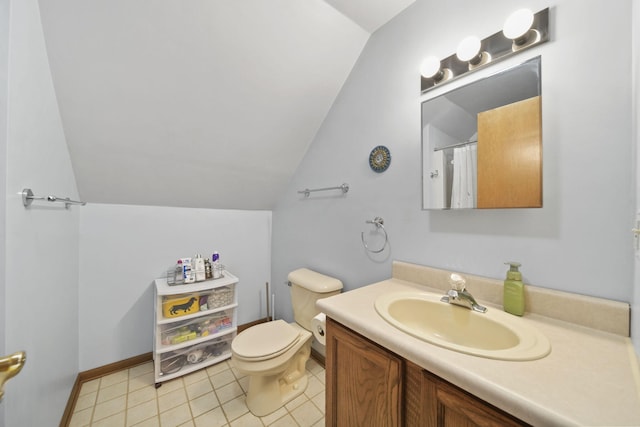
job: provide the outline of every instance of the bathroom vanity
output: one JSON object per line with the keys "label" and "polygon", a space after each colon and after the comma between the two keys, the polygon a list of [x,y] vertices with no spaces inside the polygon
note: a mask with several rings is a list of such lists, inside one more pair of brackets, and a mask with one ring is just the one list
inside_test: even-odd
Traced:
{"label": "bathroom vanity", "polygon": [[328,319],[327,326],[326,384],[327,425],[334,426],[476,426],[498,425],[503,427],[529,425],[479,399],[415,364],[365,338],[335,321]]}
{"label": "bathroom vanity", "polygon": [[[326,396],[326,426],[358,425],[413,426],[463,425],[530,425],[553,426],[586,425],[640,425],[640,381],[638,373],[638,361],[629,338],[629,308],[627,304],[527,286],[527,312],[522,319],[547,337],[551,345],[551,352],[543,358],[525,361],[498,360],[466,354],[429,343],[398,330],[379,315],[374,306],[378,298],[391,292],[426,291],[444,295],[448,287],[447,276],[451,272],[395,261],[390,279],[321,300],[316,305],[327,315]],[[501,310],[501,281],[466,275],[468,290],[491,310]]]}

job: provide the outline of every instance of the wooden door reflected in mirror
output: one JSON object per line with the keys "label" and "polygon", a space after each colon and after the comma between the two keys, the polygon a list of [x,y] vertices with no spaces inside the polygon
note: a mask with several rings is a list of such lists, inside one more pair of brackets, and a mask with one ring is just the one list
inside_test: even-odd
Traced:
{"label": "wooden door reflected in mirror", "polygon": [[540,95],[528,99],[479,113],[478,118],[477,181],[477,208],[533,208],[542,206],[542,176]]}

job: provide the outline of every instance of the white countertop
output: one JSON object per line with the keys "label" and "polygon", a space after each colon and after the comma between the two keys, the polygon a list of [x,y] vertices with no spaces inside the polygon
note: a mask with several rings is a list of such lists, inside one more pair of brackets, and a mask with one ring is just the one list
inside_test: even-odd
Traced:
{"label": "white countertop", "polygon": [[467,355],[430,344],[399,331],[377,314],[373,305],[378,296],[390,292],[413,290],[440,292],[408,281],[393,278],[317,301],[317,307],[328,316],[399,355],[528,423],[538,426],[640,426],[640,377],[637,358],[629,338],[534,314],[527,313],[523,318],[547,336],[552,346],[551,353],[544,358],[532,361],[502,361]]}

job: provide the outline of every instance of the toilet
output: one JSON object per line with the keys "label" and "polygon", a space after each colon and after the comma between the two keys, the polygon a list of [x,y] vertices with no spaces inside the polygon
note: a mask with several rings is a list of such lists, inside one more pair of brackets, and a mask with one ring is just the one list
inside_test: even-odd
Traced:
{"label": "toilet", "polygon": [[249,376],[249,387],[246,398],[246,403],[250,411],[257,416],[263,416],[275,411],[304,392],[308,383],[306,371],[306,363],[310,355],[313,338],[311,331],[311,324],[313,317],[320,313],[315,306],[316,300],[340,293],[342,286],[342,281],[305,268],[290,272],[288,278],[291,289],[291,299],[295,323],[290,324],[282,320],[276,320],[250,327],[236,336],[231,343],[232,356],[231,361],[238,371]]}

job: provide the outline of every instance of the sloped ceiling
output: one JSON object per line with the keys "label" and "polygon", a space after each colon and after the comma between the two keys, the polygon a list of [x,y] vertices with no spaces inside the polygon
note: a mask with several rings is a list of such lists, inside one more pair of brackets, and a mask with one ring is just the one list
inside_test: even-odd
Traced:
{"label": "sloped ceiling", "polygon": [[40,0],[40,10],[52,75],[80,197],[86,202],[233,209],[271,209],[297,167],[372,32],[415,0],[187,0]]}

